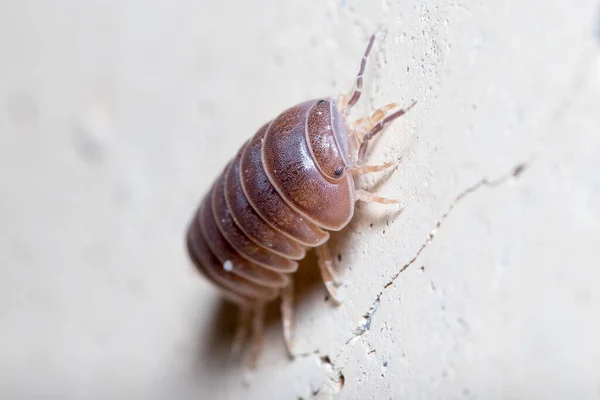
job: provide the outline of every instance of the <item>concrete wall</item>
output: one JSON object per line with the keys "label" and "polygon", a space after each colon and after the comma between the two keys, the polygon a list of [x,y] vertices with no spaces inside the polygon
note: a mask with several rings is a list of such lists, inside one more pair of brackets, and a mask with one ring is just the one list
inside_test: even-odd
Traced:
{"label": "concrete wall", "polygon": [[[600,2],[594,1],[361,1],[351,0],[253,1],[47,1],[3,0],[0,4],[0,389],[2,399],[306,399],[313,398],[370,399],[600,399],[600,119]],[[332,246],[343,281],[344,304],[336,308],[327,300],[312,259],[301,265],[297,299],[295,361],[287,360],[276,310],[269,321],[265,346],[258,368],[251,373],[229,358],[233,311],[190,266],[182,245],[185,227],[201,195],[234,152],[260,125],[294,102],[349,90],[367,39],[379,24],[384,25],[366,73],[366,90],[356,115],[392,101],[420,103],[379,138],[370,158],[371,164],[403,157],[401,168],[360,181],[363,187],[402,200],[406,210],[398,216],[393,207],[361,205],[348,229],[334,236]]]}

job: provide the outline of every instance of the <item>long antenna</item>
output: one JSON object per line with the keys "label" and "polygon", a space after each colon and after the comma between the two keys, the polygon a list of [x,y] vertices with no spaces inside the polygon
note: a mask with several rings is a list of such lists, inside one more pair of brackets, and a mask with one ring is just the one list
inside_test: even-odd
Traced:
{"label": "long antenna", "polygon": [[362,58],[356,81],[356,86],[352,95],[345,109],[349,109],[357,103],[361,96],[363,83],[363,75],[366,67],[367,59],[370,53],[374,43],[376,36],[381,29],[380,25],[376,30],[371,36],[366,49]]}

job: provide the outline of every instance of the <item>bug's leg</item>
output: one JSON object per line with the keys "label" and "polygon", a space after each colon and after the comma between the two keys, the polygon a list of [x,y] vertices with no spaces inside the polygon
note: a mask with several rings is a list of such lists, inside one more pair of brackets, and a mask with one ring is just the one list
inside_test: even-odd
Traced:
{"label": "bug's leg", "polygon": [[379,121],[385,117],[388,112],[389,111],[400,106],[399,104],[395,103],[390,103],[386,105],[382,107],[381,107],[373,112],[369,119],[373,125],[372,125],[368,128],[371,129],[375,123],[379,122]]}
{"label": "bug's leg", "polygon": [[413,102],[412,104],[405,109],[401,109],[394,112],[386,116],[374,125],[368,133],[364,137],[358,152],[358,165],[360,166],[364,160],[369,141],[378,133],[384,128],[386,124],[398,118],[403,115],[411,109],[417,102]]}
{"label": "bug's leg", "polygon": [[348,169],[348,172],[353,175],[362,175],[370,173],[377,172],[390,168],[394,168],[400,164],[400,160],[395,161],[391,161],[380,165],[366,165],[352,168]]}
{"label": "bug's leg", "polygon": [[373,126],[386,116],[387,112],[400,106],[396,103],[390,103],[374,111],[371,115],[367,117],[363,117],[359,119],[352,124],[355,132],[362,142],[363,137],[373,128]]}
{"label": "bug's leg", "polygon": [[237,356],[240,352],[246,340],[249,328],[250,323],[251,309],[247,307],[239,307],[238,314],[236,330],[231,349],[232,356]]}
{"label": "bug's leg", "polygon": [[349,125],[350,130],[349,139],[353,141],[353,145],[350,149],[356,149],[351,153],[357,152],[360,147],[364,137],[373,127],[377,123],[384,118],[387,112],[392,109],[399,106],[395,103],[391,103],[378,109],[369,116],[360,118]]}
{"label": "bug's leg", "polygon": [[251,368],[255,367],[261,350],[262,344],[264,337],[264,319],[265,303],[260,303],[255,306],[252,322],[252,352],[250,364]]}
{"label": "bug's leg", "polygon": [[363,117],[351,123],[351,135],[347,135],[353,140],[354,144],[354,148],[358,149],[362,142],[362,140],[365,135],[371,128],[373,124],[370,121],[370,117]]}
{"label": "bug's leg", "polygon": [[381,197],[374,194],[358,188],[355,192],[356,199],[360,201],[369,202],[373,202],[383,204],[400,204],[400,200]]}
{"label": "bug's leg", "polygon": [[293,334],[293,314],[294,292],[294,286],[293,281],[290,277],[290,282],[286,287],[282,289],[281,302],[281,309],[283,329],[284,338],[289,355],[293,358],[294,356],[292,349],[293,345],[292,332]]}
{"label": "bug's leg", "polygon": [[316,248],[316,252],[319,265],[323,281],[328,292],[335,302],[339,304],[341,303],[340,299],[337,292],[337,286],[339,286],[339,280],[333,268],[333,261],[326,243]]}
{"label": "bug's leg", "polygon": [[336,103],[337,108],[339,112],[341,112],[347,107],[348,101],[349,100],[348,95],[344,94],[340,94],[342,95],[339,95],[337,100]]}

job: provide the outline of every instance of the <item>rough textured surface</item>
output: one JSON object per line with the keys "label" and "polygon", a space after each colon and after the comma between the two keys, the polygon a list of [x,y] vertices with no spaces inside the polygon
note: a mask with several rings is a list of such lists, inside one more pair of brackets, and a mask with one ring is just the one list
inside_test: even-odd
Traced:
{"label": "rough textured surface", "polygon": [[[600,399],[600,268],[600,4],[596,1],[521,1],[485,2],[316,0],[239,2],[167,1],[6,1],[0,2],[0,186],[0,393],[2,398],[286,399],[333,398],[351,399],[424,398]],[[240,145],[267,120],[292,103],[349,89],[368,36],[379,23],[385,26],[367,70],[365,95],[357,111],[365,112],[391,101],[420,103],[382,136],[369,157],[372,162],[403,158],[398,171],[362,180],[363,187],[404,200],[404,213],[376,205],[360,206],[349,228],[333,237],[334,254],[339,254],[345,304],[336,308],[327,302],[312,260],[303,263],[297,298],[296,360],[287,360],[278,320],[271,320],[259,368],[251,374],[228,360],[232,311],[191,268],[184,251],[184,228],[202,194]]]}

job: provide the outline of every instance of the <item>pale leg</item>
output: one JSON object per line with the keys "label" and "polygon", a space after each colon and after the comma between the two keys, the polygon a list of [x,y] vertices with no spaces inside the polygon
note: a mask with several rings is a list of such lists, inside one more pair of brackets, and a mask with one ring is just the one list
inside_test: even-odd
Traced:
{"label": "pale leg", "polygon": [[378,196],[364,190],[358,188],[355,192],[356,199],[361,201],[368,202],[374,202],[382,204],[400,204],[400,200],[396,199],[391,199]]}
{"label": "pale leg", "polygon": [[281,302],[281,309],[282,319],[284,338],[289,355],[293,358],[294,356],[292,349],[293,345],[292,332],[293,334],[293,314],[294,292],[294,286],[292,278],[290,276],[290,282],[286,287],[282,289]]}
{"label": "pale leg", "polygon": [[327,290],[335,302],[341,303],[337,291],[337,286],[339,286],[339,282],[335,272],[333,268],[333,261],[326,243],[316,248],[316,252],[321,273],[323,280]]}
{"label": "pale leg", "polygon": [[384,118],[389,110],[399,107],[399,104],[395,103],[390,103],[380,108],[375,111],[368,117],[363,117],[359,119],[352,124],[354,128],[356,135],[361,142],[364,136],[364,135],[372,129],[374,125]]}
{"label": "pale leg", "polygon": [[377,172],[390,168],[394,168],[400,164],[400,160],[395,161],[391,161],[380,165],[366,165],[352,168],[348,169],[348,172],[353,175],[362,175],[370,173]]}
{"label": "pale leg", "polygon": [[369,141],[378,133],[385,127],[385,125],[403,115],[413,107],[417,102],[413,102],[412,104],[405,109],[401,109],[394,112],[384,117],[377,122],[364,137],[358,152],[358,165],[361,165],[364,160]]}
{"label": "pale leg", "polygon": [[240,352],[246,340],[248,332],[250,325],[250,318],[252,311],[249,307],[240,307],[238,310],[238,316],[236,330],[232,346],[232,356],[237,356]]}
{"label": "pale leg", "polygon": [[253,369],[256,365],[261,350],[262,344],[264,337],[264,320],[265,304],[261,303],[255,307],[254,312],[252,323],[252,352],[250,364]]}
{"label": "pale leg", "polygon": [[353,144],[352,148],[356,150],[357,154],[365,136],[380,120],[384,118],[387,112],[392,109],[399,106],[395,103],[391,103],[378,109],[369,116],[360,118],[352,123],[350,127],[349,140],[351,140]]}
{"label": "pale leg", "polygon": [[348,95],[344,94],[341,94],[338,98],[336,104],[338,111],[341,112],[347,107],[348,102],[349,98]]}

